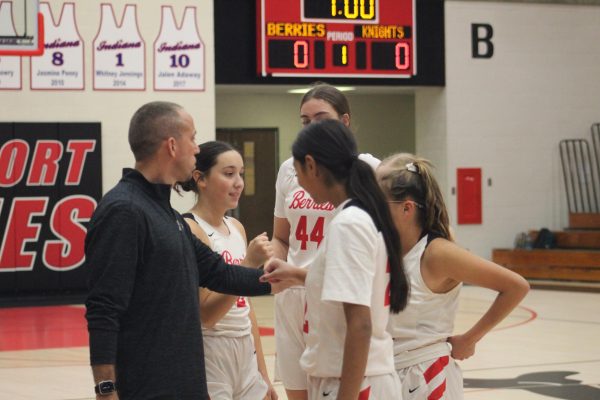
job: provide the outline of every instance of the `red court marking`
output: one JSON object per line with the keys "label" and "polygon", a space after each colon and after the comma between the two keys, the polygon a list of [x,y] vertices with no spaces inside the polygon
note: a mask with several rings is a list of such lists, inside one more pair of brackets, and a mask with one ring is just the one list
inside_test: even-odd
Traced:
{"label": "red court marking", "polygon": [[274,336],[274,328],[266,327],[259,327],[259,332],[260,336]]}
{"label": "red court marking", "polygon": [[7,351],[88,346],[88,340],[87,325],[84,317],[85,309],[80,307],[59,306],[43,307],[9,308],[0,309],[0,351]]}
{"label": "red court marking", "polygon": [[[85,347],[89,345],[89,339],[87,329],[87,323],[85,319],[85,308],[68,306],[50,306],[42,307],[0,308],[0,351],[32,350],[39,349],[79,347]],[[274,329],[268,327],[259,327],[260,336],[274,336]]]}
{"label": "red court marking", "polygon": [[504,330],[507,329],[516,327],[530,322],[534,320],[538,317],[538,314],[534,310],[524,306],[518,306],[517,308],[523,309],[529,313],[530,313],[530,317],[526,320],[522,321],[512,324],[494,329],[494,331]]}

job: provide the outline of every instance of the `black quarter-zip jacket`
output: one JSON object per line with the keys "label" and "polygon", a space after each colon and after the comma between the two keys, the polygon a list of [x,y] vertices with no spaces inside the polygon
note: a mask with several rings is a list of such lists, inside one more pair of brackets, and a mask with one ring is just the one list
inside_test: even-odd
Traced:
{"label": "black quarter-zip jacket", "polygon": [[179,213],[172,209],[170,202],[171,186],[150,183],[136,170],[124,169],[121,181],[102,198],[91,220],[85,242],[86,265],[89,275],[89,294],[86,302],[91,364],[115,364],[120,399],[208,399],[205,374],[203,344],[200,323],[198,292],[200,286],[222,293],[250,296],[271,293],[270,285],[258,282],[261,271],[227,264],[215,253],[193,235]]}

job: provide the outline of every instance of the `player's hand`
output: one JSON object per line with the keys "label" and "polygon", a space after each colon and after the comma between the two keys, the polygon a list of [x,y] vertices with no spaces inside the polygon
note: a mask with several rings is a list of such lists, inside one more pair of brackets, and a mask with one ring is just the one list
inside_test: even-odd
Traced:
{"label": "player's hand", "polygon": [[265,273],[259,278],[263,282],[269,282],[273,289],[273,293],[277,293],[289,287],[297,285],[304,285],[306,274],[306,269],[296,267],[280,259],[275,258],[271,258],[265,265],[264,269]]}
{"label": "player's hand", "polygon": [[272,245],[265,231],[250,241],[248,245],[245,258],[243,262],[243,265],[256,268],[264,264],[268,259],[272,257],[274,253]]}
{"label": "player's hand", "polygon": [[271,384],[269,384],[268,387],[268,389],[265,397],[264,400],[278,400],[278,396],[275,390]]}
{"label": "player's hand", "polygon": [[471,341],[464,335],[457,335],[450,337],[446,340],[452,345],[451,355],[454,359],[459,360],[463,360],[468,358],[474,354],[475,350],[476,342]]}

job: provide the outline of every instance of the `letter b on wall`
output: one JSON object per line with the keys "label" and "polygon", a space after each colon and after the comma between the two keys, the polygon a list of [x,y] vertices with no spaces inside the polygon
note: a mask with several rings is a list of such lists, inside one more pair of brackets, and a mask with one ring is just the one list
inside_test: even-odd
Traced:
{"label": "letter b on wall", "polygon": [[479,24],[475,23],[471,25],[472,45],[472,58],[492,58],[494,51],[494,46],[491,40],[493,36],[493,27],[489,24]]}

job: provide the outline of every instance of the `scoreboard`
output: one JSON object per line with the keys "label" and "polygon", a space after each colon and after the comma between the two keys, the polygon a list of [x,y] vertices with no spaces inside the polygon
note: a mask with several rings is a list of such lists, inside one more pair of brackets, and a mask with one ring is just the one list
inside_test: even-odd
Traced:
{"label": "scoreboard", "polygon": [[259,74],[264,77],[324,77],[347,78],[410,78],[417,74],[416,55],[416,31],[415,0],[257,0],[257,63]]}

